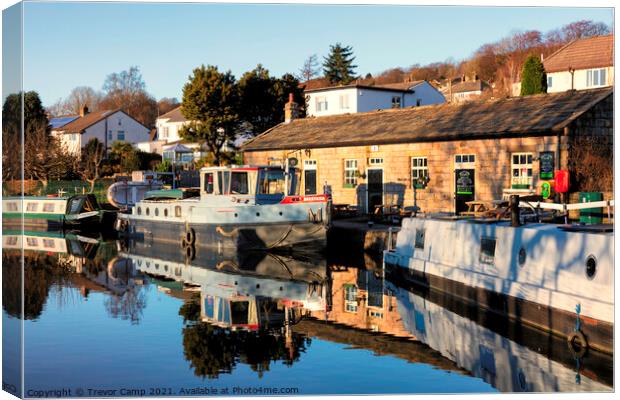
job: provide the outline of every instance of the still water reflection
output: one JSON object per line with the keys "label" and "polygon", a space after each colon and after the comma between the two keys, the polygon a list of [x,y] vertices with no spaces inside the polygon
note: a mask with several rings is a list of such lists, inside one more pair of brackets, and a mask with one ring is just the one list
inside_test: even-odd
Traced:
{"label": "still water reflection", "polygon": [[611,359],[593,355],[574,361],[566,354],[549,358],[552,340],[538,334],[535,344],[500,331],[446,301],[384,279],[380,261],[367,257],[303,257],[278,254],[253,253],[241,254],[202,250],[189,262],[175,246],[109,241],[72,234],[29,232],[24,236],[3,231],[3,321],[11,325],[19,316],[20,246],[24,245],[25,321],[25,395],[32,397],[45,390],[70,389],[72,395],[200,395],[216,389],[218,394],[276,394],[265,390],[280,390],[279,394],[430,393],[508,391],[611,391]]}

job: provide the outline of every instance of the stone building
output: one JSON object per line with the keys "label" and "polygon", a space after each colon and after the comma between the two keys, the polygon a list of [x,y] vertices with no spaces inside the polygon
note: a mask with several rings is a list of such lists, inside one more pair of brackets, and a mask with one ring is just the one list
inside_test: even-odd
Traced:
{"label": "stone building", "polygon": [[[357,205],[362,211],[373,211],[375,204],[412,206],[414,201],[413,178],[430,177],[428,187],[416,189],[417,203],[424,211],[460,212],[466,208],[465,201],[476,200],[490,201],[511,193],[524,194],[537,192],[542,181],[552,179],[554,169],[570,169],[572,178],[579,176],[580,160],[574,158],[577,147],[573,145],[578,138],[596,138],[608,151],[601,170],[590,173],[612,175],[613,103],[613,88],[605,88],[456,104],[445,104],[335,116],[297,119],[277,125],[243,145],[245,163],[264,165],[293,157],[297,158],[302,171],[302,195],[321,192],[328,186],[336,203]],[[579,179],[573,179],[572,192],[580,191]],[[611,190],[611,183],[602,183],[598,191]],[[591,157],[598,157],[598,149]]]}

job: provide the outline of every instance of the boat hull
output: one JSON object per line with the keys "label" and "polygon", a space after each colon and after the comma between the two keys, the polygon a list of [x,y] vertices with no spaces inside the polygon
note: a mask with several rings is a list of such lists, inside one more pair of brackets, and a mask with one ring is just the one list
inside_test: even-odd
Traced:
{"label": "boat hull", "polygon": [[189,230],[193,230],[195,237],[193,245],[197,247],[220,248],[232,248],[240,250],[267,250],[288,248],[295,251],[304,252],[322,251],[326,246],[326,225],[321,223],[303,222],[292,222],[253,224],[206,224],[141,220],[130,220],[127,234],[130,238],[147,242],[177,243],[182,246],[184,237]]}
{"label": "boat hull", "polygon": [[[533,224],[515,228],[502,223],[496,224],[413,218],[405,220],[397,238],[397,248],[384,254],[385,268],[397,272],[403,280],[416,284],[428,290],[440,292],[475,306],[566,338],[573,336],[577,330],[583,334],[588,346],[607,353],[613,353],[613,234],[598,234],[566,231],[559,226],[548,224]],[[591,260],[595,260],[595,269],[589,270],[588,265]]]}

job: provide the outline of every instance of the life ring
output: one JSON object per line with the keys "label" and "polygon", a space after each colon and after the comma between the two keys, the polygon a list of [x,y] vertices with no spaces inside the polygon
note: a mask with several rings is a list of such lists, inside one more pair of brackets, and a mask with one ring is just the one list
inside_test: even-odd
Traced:
{"label": "life ring", "polygon": [[588,343],[586,339],[584,334],[579,330],[578,330],[569,334],[567,338],[569,348],[575,358],[582,358],[585,354],[588,347]]}
{"label": "life ring", "polygon": [[230,232],[226,232],[221,226],[217,226],[216,228],[216,232],[225,237],[231,237],[235,235],[237,233],[238,229],[239,228],[233,228]]}
{"label": "life ring", "polygon": [[191,261],[195,259],[196,251],[195,252],[195,247],[190,245],[190,246],[185,247],[185,252],[186,260],[187,260]]}
{"label": "life ring", "polygon": [[187,229],[185,233],[184,239],[187,244],[191,246],[195,244],[196,234],[194,229],[190,227],[190,228]]}

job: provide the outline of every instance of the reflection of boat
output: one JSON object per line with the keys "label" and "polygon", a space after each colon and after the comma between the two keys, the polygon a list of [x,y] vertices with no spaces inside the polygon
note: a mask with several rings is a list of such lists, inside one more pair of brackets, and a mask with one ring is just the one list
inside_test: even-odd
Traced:
{"label": "reflection of boat", "polygon": [[36,251],[50,253],[68,254],[83,257],[92,257],[100,242],[98,239],[71,232],[51,231],[39,231],[33,230],[29,231],[9,230],[4,229],[2,233],[2,248],[29,251]]}
{"label": "reflection of boat", "polygon": [[117,212],[102,209],[93,193],[66,197],[39,197],[35,196],[13,197],[5,197],[2,201],[2,208],[3,226],[21,226],[22,218],[25,226],[40,226],[50,228],[77,227],[84,228],[95,226],[107,225],[112,226]]}
{"label": "reflection of boat", "polygon": [[329,197],[325,195],[298,196],[298,178],[294,168],[237,166],[204,168],[200,172],[200,190],[198,196],[186,197],[186,192],[172,191],[154,191],[149,193],[133,207],[131,214],[120,214],[117,223],[117,229],[131,236],[148,238],[160,242],[168,241],[191,246],[227,247],[262,250],[305,245],[312,249],[325,247],[326,229],[329,223]]}
{"label": "reflection of boat", "polygon": [[[395,295],[399,312],[405,326],[412,335],[474,375],[481,378],[503,392],[533,392],[596,391],[611,391],[613,383],[613,362],[610,356],[600,353],[589,352],[582,358],[575,358],[564,341],[531,328],[503,323],[499,329],[506,330],[508,338],[482,325],[494,320],[479,309],[475,309],[446,296],[434,292],[434,298],[430,302],[428,291],[415,293],[388,283],[388,287]],[[433,303],[439,299],[443,304]]]}
{"label": "reflection of boat", "polygon": [[[132,261],[136,269],[144,273],[173,280],[201,288],[201,316],[203,320],[217,325],[235,328],[255,329],[284,323],[285,319],[295,317],[287,310],[325,311],[327,307],[327,294],[329,290],[325,263],[321,266],[286,257],[260,252],[255,252],[237,256],[231,255],[227,257],[217,253],[209,258],[210,266],[187,265],[184,261],[170,260],[137,254],[133,251],[120,254]],[[206,257],[197,257],[204,261]]]}
{"label": "reflection of boat", "polygon": [[575,349],[588,346],[607,352],[613,352],[613,233],[602,230],[596,233],[596,227],[585,227],[548,224],[529,224],[515,228],[504,222],[460,221],[427,218],[412,218],[403,220],[403,226],[398,234],[396,250],[384,253],[385,264],[401,267],[407,278],[417,283],[462,299],[477,307],[485,308],[523,323],[545,329],[570,340]]}

